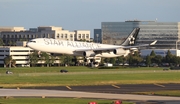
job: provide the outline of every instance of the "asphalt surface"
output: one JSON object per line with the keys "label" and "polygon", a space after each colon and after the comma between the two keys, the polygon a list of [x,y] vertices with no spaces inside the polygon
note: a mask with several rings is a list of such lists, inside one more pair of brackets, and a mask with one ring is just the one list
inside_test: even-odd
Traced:
{"label": "asphalt surface", "polygon": [[[178,104],[180,103],[180,97],[176,97],[162,96],[155,96],[143,95],[125,94],[119,94],[101,93],[84,92],[76,91],[70,91],[52,90],[47,90],[29,89],[0,89],[0,97],[10,97],[8,96],[15,97],[43,97],[41,98],[50,97],[63,97],[80,98],[85,98],[108,99],[114,99],[129,100],[133,100],[141,104],[145,104],[144,102],[155,102],[152,104],[159,104],[159,102],[160,102],[164,104],[163,102],[172,102],[169,104],[174,104],[174,102],[179,102]],[[143,103],[140,103],[141,100],[141,102],[143,101]]]}
{"label": "asphalt surface", "polygon": [[[29,87],[28,89],[41,89],[52,90],[56,90],[73,91],[78,91],[89,92],[102,93],[106,93],[123,94],[131,94],[137,92],[149,92],[160,91],[171,90],[175,90],[180,91],[180,84],[176,84],[172,83],[173,84],[133,84],[117,85],[105,85],[89,86],[63,86],[47,87]],[[27,87],[25,88],[26,90],[27,88]],[[24,89],[24,88],[20,88],[23,89]]]}
{"label": "asphalt surface", "polygon": [[0,97],[8,96],[19,97],[64,97],[87,98],[91,98],[110,99],[118,99],[131,101],[136,103],[137,104],[180,104],[180,97],[159,96],[153,95],[155,94],[147,95],[136,95],[132,93],[139,92],[151,92],[158,91],[173,90],[180,91],[180,84],[176,84],[172,83],[173,84],[136,84],[116,85],[108,85],[88,86],[65,86],[45,87],[38,87],[20,88],[8,89],[0,88]]}

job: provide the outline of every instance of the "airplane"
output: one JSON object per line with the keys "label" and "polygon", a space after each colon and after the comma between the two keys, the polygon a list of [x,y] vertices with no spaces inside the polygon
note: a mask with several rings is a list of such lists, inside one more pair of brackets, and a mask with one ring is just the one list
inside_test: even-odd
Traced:
{"label": "airplane", "polygon": [[35,50],[44,52],[60,54],[67,54],[75,56],[81,56],[86,58],[95,57],[101,57],[108,58],[122,56],[126,56],[131,52],[137,50],[138,50],[139,47],[144,47],[153,45],[158,41],[156,40],[150,44],[134,45],[135,41],[140,30],[140,28],[135,28],[129,35],[121,45],[114,45],[95,43],[86,42],[74,41],[70,41],[48,38],[39,38],[33,39],[28,42],[27,41],[27,46]]}

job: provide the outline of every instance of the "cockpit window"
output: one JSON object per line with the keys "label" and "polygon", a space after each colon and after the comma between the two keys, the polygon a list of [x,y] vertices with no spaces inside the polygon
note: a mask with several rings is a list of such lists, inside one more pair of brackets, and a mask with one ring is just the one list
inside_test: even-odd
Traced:
{"label": "cockpit window", "polygon": [[35,41],[29,41],[35,43],[37,42]]}

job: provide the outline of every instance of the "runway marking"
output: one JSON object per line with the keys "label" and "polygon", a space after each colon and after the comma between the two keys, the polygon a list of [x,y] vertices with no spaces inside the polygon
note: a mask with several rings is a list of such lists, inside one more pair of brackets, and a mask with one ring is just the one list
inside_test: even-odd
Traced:
{"label": "runway marking", "polygon": [[65,87],[68,88],[70,90],[72,90],[72,88],[68,86]]}
{"label": "runway marking", "polygon": [[154,85],[161,87],[166,87],[163,85],[154,83]]}
{"label": "runway marking", "polygon": [[112,86],[116,88],[121,88],[118,86],[113,84]]}

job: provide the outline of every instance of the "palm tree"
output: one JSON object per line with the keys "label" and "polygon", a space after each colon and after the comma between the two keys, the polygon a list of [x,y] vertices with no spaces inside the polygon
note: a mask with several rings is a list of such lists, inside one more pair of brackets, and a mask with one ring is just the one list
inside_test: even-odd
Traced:
{"label": "palm tree", "polygon": [[16,62],[13,58],[12,60],[12,56],[11,55],[4,58],[4,63],[7,68],[7,66],[12,67],[10,66],[16,67],[15,64],[16,66]]}

